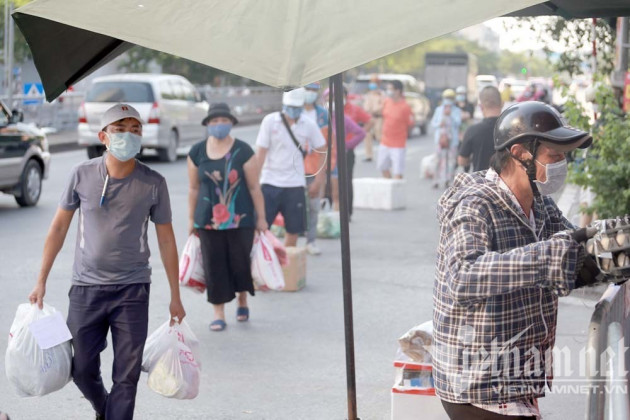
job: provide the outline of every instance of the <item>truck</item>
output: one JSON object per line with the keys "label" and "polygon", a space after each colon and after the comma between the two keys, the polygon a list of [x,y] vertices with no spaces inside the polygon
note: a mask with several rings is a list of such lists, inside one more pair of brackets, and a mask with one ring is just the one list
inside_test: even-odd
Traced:
{"label": "truck", "polygon": [[446,89],[455,89],[459,86],[465,86],[467,90],[468,101],[474,104],[477,100],[476,78],[477,74],[477,58],[473,54],[467,53],[453,53],[429,52],[425,54],[425,66],[424,73],[425,93],[431,103],[431,109],[434,110],[440,103],[442,92]]}

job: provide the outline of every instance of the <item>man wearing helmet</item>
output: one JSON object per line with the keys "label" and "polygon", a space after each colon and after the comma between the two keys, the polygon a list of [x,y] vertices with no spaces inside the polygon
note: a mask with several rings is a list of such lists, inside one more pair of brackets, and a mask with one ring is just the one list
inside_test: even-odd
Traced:
{"label": "man wearing helmet", "polygon": [[544,387],[551,384],[552,370],[550,353],[555,341],[558,296],[565,296],[573,289],[598,282],[599,271],[593,258],[587,254],[580,243],[586,239],[586,230],[575,231],[549,196],[563,185],[566,174],[565,153],[576,148],[587,148],[592,140],[589,134],[566,126],[553,108],[539,102],[523,102],[506,109],[497,120],[494,133],[495,154],[487,171],[460,174],[439,200],[438,213],[441,233],[438,251],[434,292],[434,377],[436,391],[451,419],[525,419],[539,416],[537,398],[544,396]]}

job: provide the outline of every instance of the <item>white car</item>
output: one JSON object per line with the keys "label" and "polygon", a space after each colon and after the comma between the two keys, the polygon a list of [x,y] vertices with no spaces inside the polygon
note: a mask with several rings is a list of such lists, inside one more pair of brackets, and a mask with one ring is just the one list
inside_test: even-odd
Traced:
{"label": "white car", "polygon": [[100,120],[103,113],[113,105],[120,102],[129,104],[136,108],[144,121],[142,149],[156,149],[161,160],[171,162],[176,161],[178,147],[188,145],[206,138],[206,131],[201,122],[208,112],[208,103],[202,99],[192,84],[183,76],[163,74],[120,74],[95,78],[86,95],[85,100],[79,111],[78,144],[87,147],[88,158],[99,157],[105,149],[98,139],[97,134],[101,129]]}

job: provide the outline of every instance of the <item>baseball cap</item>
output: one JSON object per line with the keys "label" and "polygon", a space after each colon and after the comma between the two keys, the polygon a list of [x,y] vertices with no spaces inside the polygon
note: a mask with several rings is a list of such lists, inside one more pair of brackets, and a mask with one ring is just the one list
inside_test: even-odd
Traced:
{"label": "baseball cap", "polygon": [[305,88],[298,88],[293,90],[283,93],[282,103],[287,106],[302,107],[305,101]]}
{"label": "baseball cap", "polygon": [[141,125],[145,124],[141,118],[138,112],[135,108],[130,105],[122,103],[118,103],[110,108],[105,112],[101,118],[101,130],[103,130],[109,125],[117,121],[127,118],[133,118],[137,120]]}

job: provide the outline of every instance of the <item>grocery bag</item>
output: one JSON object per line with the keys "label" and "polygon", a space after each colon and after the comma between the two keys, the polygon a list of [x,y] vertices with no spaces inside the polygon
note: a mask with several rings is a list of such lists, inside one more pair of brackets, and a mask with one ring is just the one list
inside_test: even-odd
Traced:
{"label": "grocery bag", "polygon": [[420,168],[420,174],[422,179],[433,179],[435,176],[435,170],[437,165],[438,159],[437,154],[431,154],[422,158]]}
{"label": "grocery bag", "polygon": [[204,269],[199,236],[191,234],[185,244],[179,263],[179,281],[182,286],[188,287],[197,292],[202,293],[206,290]]}
{"label": "grocery bag", "polygon": [[42,310],[35,304],[26,303],[19,305],[13,322],[11,326],[5,358],[6,377],[21,397],[36,396],[42,396],[63,388],[71,379],[72,353],[71,342],[67,341],[46,349],[42,349],[29,328],[30,324],[43,318],[54,315],[57,311],[51,306],[44,303]]}
{"label": "grocery bag", "polygon": [[322,208],[318,215],[317,230],[317,237],[322,238],[335,239],[340,237],[340,216],[338,211],[333,211],[329,200],[325,199],[322,202]]}
{"label": "grocery bag", "polygon": [[272,246],[275,253],[281,266],[287,266],[288,262],[287,252],[282,242],[281,243],[271,231],[267,230],[264,234],[266,238]]}
{"label": "grocery bag", "polygon": [[270,289],[273,290],[282,290],[284,287],[284,279],[280,262],[276,253],[272,245],[265,235],[257,232],[254,238],[254,242],[251,255],[251,268],[253,280],[258,288],[264,290]]}
{"label": "grocery bag", "polygon": [[176,323],[170,327],[168,321],[154,332],[147,340],[142,367],[148,370],[148,385],[150,389],[159,394],[169,398],[182,399],[193,399],[199,394],[201,364],[198,355],[198,341],[184,320],[180,325]]}

